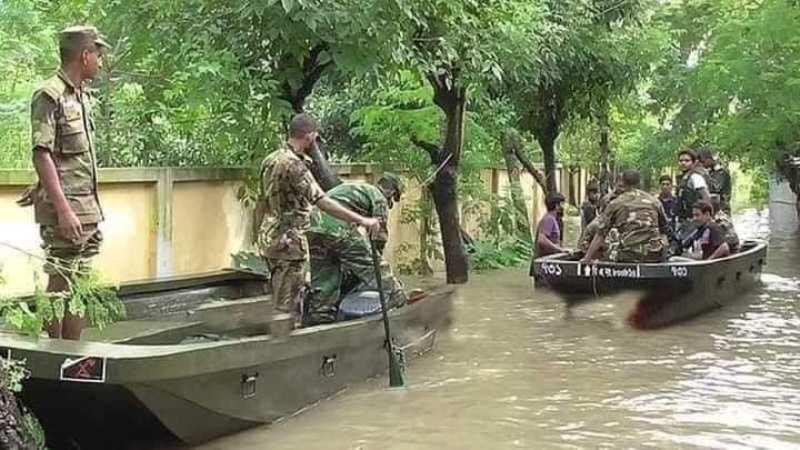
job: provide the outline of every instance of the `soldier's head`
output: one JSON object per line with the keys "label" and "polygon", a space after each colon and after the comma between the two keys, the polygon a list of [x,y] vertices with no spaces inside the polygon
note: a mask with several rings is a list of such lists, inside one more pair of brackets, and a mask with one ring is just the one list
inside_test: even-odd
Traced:
{"label": "soldier's head", "polygon": [[704,146],[698,150],[697,155],[700,162],[705,168],[709,169],[713,168],[716,163],[713,151],[710,146]]}
{"label": "soldier's head", "polygon": [[673,193],[673,181],[671,176],[664,174],[659,179],[660,188],[663,195],[668,195]]}
{"label": "soldier's head", "polygon": [[622,186],[624,191],[627,191],[638,188],[640,185],[640,181],[641,177],[639,171],[635,170],[625,170],[618,179],[621,180]]}
{"label": "soldier's head", "polygon": [[559,214],[563,213],[563,205],[565,198],[561,193],[555,192],[547,195],[545,199],[545,204],[548,212]]}
{"label": "soldier's head", "polygon": [[678,161],[679,167],[682,172],[686,172],[694,167],[698,159],[696,152],[690,149],[686,149],[678,152]]}
{"label": "soldier's head", "polygon": [[713,209],[712,205],[708,202],[704,201],[699,201],[694,204],[692,209],[693,217],[693,221],[698,225],[704,225],[710,222],[713,218]]}
{"label": "soldier's head", "polygon": [[599,186],[596,180],[592,180],[587,184],[586,193],[588,201],[594,204],[598,201],[600,197]]}
{"label": "soldier's head", "polygon": [[312,148],[318,136],[318,127],[317,123],[313,117],[304,113],[294,115],[290,122],[288,132],[288,139],[292,147],[297,151],[305,153]]}
{"label": "soldier's head", "polygon": [[387,200],[389,208],[392,208],[395,202],[399,202],[405,189],[404,184],[399,176],[395,174],[386,172],[377,182],[377,185]]}
{"label": "soldier's head", "polygon": [[94,79],[102,68],[104,53],[110,46],[102,37],[94,26],[74,26],[64,29],[59,35],[59,49],[62,68],[74,71],[80,75],[82,80]]}

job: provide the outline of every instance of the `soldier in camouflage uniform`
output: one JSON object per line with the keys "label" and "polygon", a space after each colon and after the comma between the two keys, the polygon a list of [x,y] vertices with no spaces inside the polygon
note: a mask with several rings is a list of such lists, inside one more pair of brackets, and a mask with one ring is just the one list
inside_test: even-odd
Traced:
{"label": "soldier in camouflage uniform", "polygon": [[729,247],[730,253],[734,253],[738,251],[740,246],[740,240],[735,230],[734,225],[730,217],[726,211],[721,208],[721,199],[718,197],[712,197],[712,201],[711,203],[714,214],[714,220],[720,227],[722,234],[723,241],[727,243]]}
{"label": "soldier in camouflage uniform", "polygon": [[661,262],[666,260],[668,244],[665,234],[667,230],[667,220],[662,206],[657,198],[639,189],[640,175],[638,171],[628,170],[623,173],[621,178],[624,186],[624,192],[611,202],[598,217],[598,230],[582,260],[589,261],[595,259],[598,251],[612,228],[616,228],[619,234],[618,247],[606,249],[605,257],[610,260],[620,262]]}
{"label": "soldier in camouflage uniform", "polygon": [[698,157],[703,167],[708,171],[709,191],[712,201],[716,197],[725,213],[730,214],[731,210],[732,184],[731,174],[717,161],[710,147],[704,147],[698,151]]}
{"label": "soldier in camouflage uniform", "polygon": [[[34,205],[35,219],[39,226],[46,257],[45,271],[48,275],[47,292],[60,292],[68,289],[68,279],[88,270],[91,259],[98,254],[103,238],[97,224],[104,219],[98,196],[96,153],[93,140],[94,124],[91,114],[91,102],[86,87],[87,83],[97,76],[102,67],[103,53],[108,46],[94,27],[70,27],[60,32],[59,41],[61,65],[55,75],[43,82],[33,94],[31,105],[31,118],[33,161],[40,182],[28,189],[18,203],[23,206]],[[66,311],[63,320],[48,324],[49,337],[79,340],[83,326],[81,318]]]}
{"label": "soldier in camouflage uniform", "polygon": [[[314,293],[309,300],[307,320],[308,324],[330,323],[336,320],[343,284],[347,276],[352,277],[355,285],[352,290],[376,290],[377,286],[369,241],[351,226],[316,208],[312,213],[309,240],[311,256],[311,285]],[[330,197],[362,215],[379,219],[381,223],[381,232],[373,238],[381,255],[388,239],[388,213],[394,202],[399,200],[402,193],[402,184],[399,178],[392,174],[386,174],[378,181],[377,186],[364,183],[342,183],[327,192]],[[393,275],[389,264],[381,257],[381,267],[383,286],[391,307],[403,305],[408,301],[402,285]]]}
{"label": "soldier in camouflage uniform", "polygon": [[288,140],[285,145],[265,158],[261,172],[265,211],[259,234],[259,250],[270,271],[272,290],[276,312],[286,314],[294,314],[303,296],[304,287],[309,283],[309,253],[306,233],[310,226],[310,215],[314,205],[344,222],[365,227],[372,236],[380,231],[380,223],[378,219],[364,217],[350,210],[328,197],[317,183],[309,169],[310,160],[307,155],[317,137],[317,124],[308,114],[297,114],[290,123]]}

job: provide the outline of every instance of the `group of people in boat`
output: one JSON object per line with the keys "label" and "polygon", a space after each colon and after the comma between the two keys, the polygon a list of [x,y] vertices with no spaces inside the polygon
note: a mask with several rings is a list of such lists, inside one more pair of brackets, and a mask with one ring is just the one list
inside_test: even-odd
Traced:
{"label": "group of people in boat", "polygon": [[[697,151],[689,149],[678,152],[679,181],[676,189],[671,176],[664,174],[659,179],[660,191],[657,197],[641,189],[641,173],[636,170],[626,170],[619,175],[612,191],[602,196],[597,182],[589,182],[586,201],[581,205],[581,234],[577,245],[583,261],[602,260],[618,262],[638,262],[653,263],[664,262],[674,256],[686,256],[696,259],[718,259],[739,251],[739,239],[730,217],[730,205],[732,190],[731,177],[708,146]],[[545,200],[547,212],[537,226],[535,236],[536,257],[570,251],[563,246],[563,204],[566,200],[560,193],[552,193]]]}

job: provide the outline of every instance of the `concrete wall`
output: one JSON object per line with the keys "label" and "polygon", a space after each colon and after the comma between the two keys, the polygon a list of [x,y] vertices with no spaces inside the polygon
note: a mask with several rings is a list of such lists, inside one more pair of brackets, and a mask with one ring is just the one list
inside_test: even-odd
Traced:
{"label": "concrete wall", "polygon": [[[236,168],[210,169],[100,169],[100,195],[107,220],[100,226],[106,240],[95,265],[108,280],[116,282],[160,276],[208,271],[231,266],[231,254],[251,247],[253,226],[250,212],[237,197],[245,176],[244,170]],[[20,208],[14,203],[20,192],[34,180],[34,173],[23,170],[0,170],[0,263],[5,284],[0,287],[2,293],[30,292],[38,278],[42,282],[40,242],[38,228],[33,219],[33,208]],[[419,246],[419,231],[416,223],[403,223],[403,209],[416,206],[421,194],[420,186],[408,182],[407,194],[401,203],[392,210],[389,224],[391,237],[387,249],[387,257],[392,261],[397,259],[400,246],[405,244],[408,254],[415,255]],[[532,224],[544,213],[542,192],[530,176],[522,175],[522,184]],[[342,178],[349,181],[374,181],[381,173],[368,164],[337,166]],[[485,188],[496,194],[507,192],[508,178],[504,170],[492,169],[482,172]],[[475,235],[481,234],[477,218],[467,216],[462,219],[468,232]],[[560,173],[558,185],[575,189],[582,195],[582,183],[571,182]]]}

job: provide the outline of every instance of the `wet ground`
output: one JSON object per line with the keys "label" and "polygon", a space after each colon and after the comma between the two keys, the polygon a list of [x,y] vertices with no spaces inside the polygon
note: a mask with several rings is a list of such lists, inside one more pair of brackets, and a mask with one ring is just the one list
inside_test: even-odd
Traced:
{"label": "wet ground", "polygon": [[[366,382],[280,423],[247,431],[203,445],[195,450],[316,449],[450,449],[577,448],[800,448],[800,280],[798,276],[800,244],[795,233],[772,233],[764,284],[723,308],[695,319],[657,331],[634,331],[623,325],[623,316],[634,299],[621,296],[583,306],[568,316],[558,299],[545,291],[534,291],[524,270],[477,275],[458,292],[453,329],[441,337],[436,352],[414,362],[408,371],[409,388],[399,391],[386,390],[384,378]],[[737,218],[743,235],[764,236],[767,230],[766,214],[753,211]]]}

